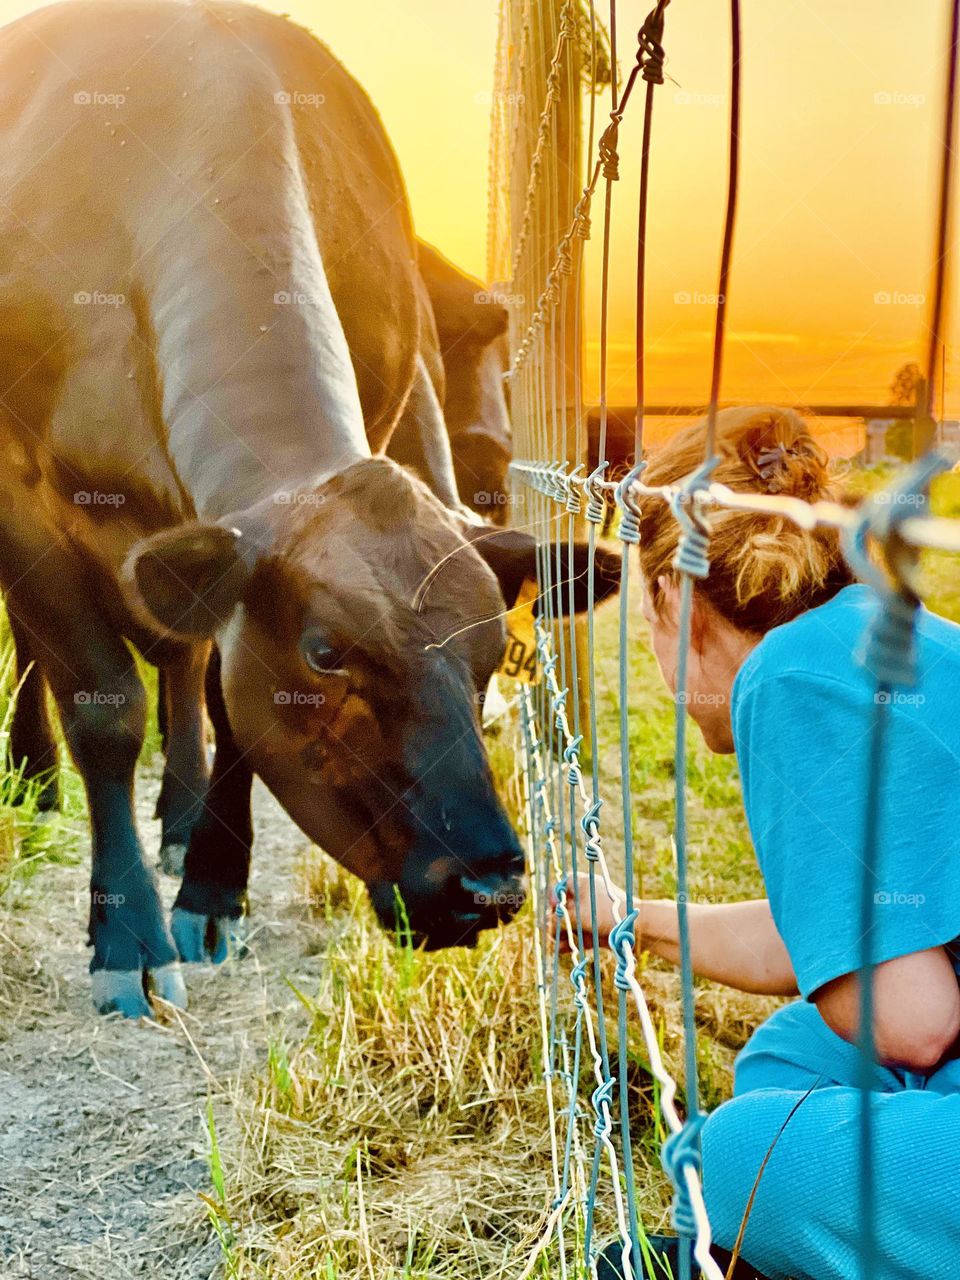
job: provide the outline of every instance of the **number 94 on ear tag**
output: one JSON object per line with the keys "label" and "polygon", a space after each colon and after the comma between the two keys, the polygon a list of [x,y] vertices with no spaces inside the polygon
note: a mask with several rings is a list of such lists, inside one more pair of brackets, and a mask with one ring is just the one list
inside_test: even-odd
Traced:
{"label": "number 94 on ear tag", "polygon": [[539,592],[538,583],[527,578],[523,584],[513,608],[506,614],[507,634],[506,648],[497,673],[525,683],[536,683],[540,677],[537,655],[534,615],[534,606]]}

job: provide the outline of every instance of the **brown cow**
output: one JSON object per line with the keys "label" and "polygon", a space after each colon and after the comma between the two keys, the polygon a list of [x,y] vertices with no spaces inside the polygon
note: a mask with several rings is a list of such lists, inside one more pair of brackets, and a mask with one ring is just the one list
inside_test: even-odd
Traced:
{"label": "brown cow", "polygon": [[[243,902],[250,861],[250,787],[255,770],[309,836],[365,881],[383,923],[394,925],[399,893],[416,936],[435,946],[473,942],[480,930],[511,914],[522,898],[520,849],[496,794],[480,737],[475,702],[503,649],[501,611],[536,564],[531,540],[510,532],[475,539],[420,483],[380,456],[415,378],[419,345],[415,251],[401,179],[389,144],[366,96],[320,43],[287,21],[240,4],[184,5],[163,0],[74,0],[33,13],[0,31],[0,442],[0,580],[17,633],[26,638],[55,697],[68,744],[87,791],[93,838],[90,926],[96,1007],[147,1015],[146,979],[168,1000],[185,1000],[178,962],[220,955]],[[221,666],[217,756],[169,929],[136,830],[131,792],[145,718],[145,695],[127,642],[191,683],[215,641]]]}

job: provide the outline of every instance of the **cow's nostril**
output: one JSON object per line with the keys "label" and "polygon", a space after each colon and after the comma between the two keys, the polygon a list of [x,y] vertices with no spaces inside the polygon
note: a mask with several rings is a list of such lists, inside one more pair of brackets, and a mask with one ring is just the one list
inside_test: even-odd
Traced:
{"label": "cow's nostril", "polygon": [[477,907],[495,910],[498,915],[505,918],[512,916],[525,901],[525,893],[522,877],[523,863],[510,858],[502,870],[475,875],[463,875],[460,880],[461,887]]}

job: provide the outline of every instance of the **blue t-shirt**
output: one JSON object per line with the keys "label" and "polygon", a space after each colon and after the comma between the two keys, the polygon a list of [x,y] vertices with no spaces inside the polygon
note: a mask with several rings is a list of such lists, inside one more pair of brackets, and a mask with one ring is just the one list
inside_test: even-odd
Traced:
{"label": "blue t-shirt", "polygon": [[[877,595],[866,585],[852,585],[825,604],[768,633],[741,666],[732,689],[732,723],[747,818],[777,928],[788,949],[802,995],[807,998],[827,982],[859,968],[859,900],[864,838],[867,768],[877,683],[856,658],[868,623],[877,607]],[[960,627],[921,608],[918,620],[918,682],[915,688],[893,694],[885,751],[879,834],[879,877],[874,916],[874,953],[877,963],[960,938]]]}

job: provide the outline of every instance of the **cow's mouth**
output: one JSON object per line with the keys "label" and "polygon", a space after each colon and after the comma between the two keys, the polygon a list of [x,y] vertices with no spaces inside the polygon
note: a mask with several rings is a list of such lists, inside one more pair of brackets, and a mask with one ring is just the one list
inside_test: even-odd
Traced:
{"label": "cow's mouth", "polygon": [[475,947],[481,933],[510,921],[525,901],[525,890],[521,880],[514,878],[504,880],[501,886],[494,889],[483,883],[473,885],[467,876],[450,888],[438,902],[436,919],[430,919],[430,905],[424,903],[412,932],[414,944],[431,951],[460,946]]}

